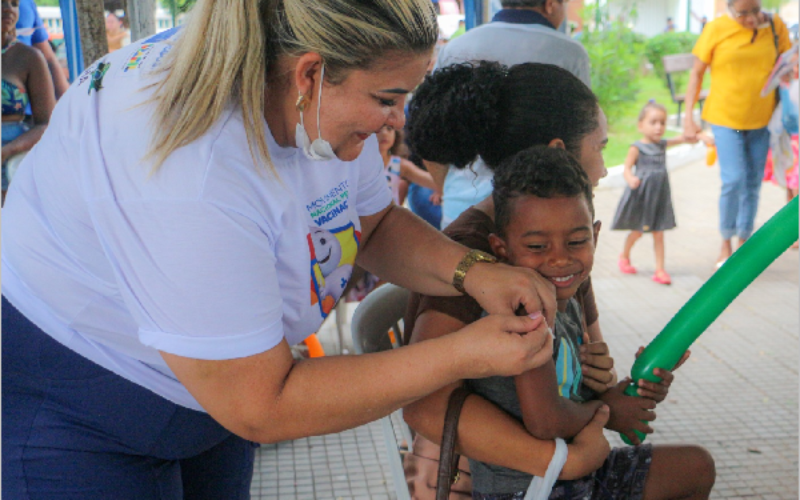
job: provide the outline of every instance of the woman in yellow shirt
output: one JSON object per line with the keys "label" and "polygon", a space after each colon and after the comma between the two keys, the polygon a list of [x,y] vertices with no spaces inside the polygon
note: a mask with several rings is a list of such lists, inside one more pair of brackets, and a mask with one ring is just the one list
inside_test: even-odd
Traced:
{"label": "woman in yellow shirt", "polygon": [[704,71],[710,67],[712,81],[709,94],[703,109],[703,119],[711,124],[717,145],[722,185],[720,200],[720,230],[723,240],[718,266],[732,254],[732,236],[738,236],[740,246],[752,233],[769,143],[767,126],[776,104],[774,93],[762,98],[760,92],[779,54],[789,49],[791,44],[786,26],[780,18],[761,12],[761,0],[728,0],[728,13],[708,23],[692,51],[696,58],[687,90],[687,112],[684,119],[684,134],[690,138],[694,138],[699,130],[691,111],[696,101]]}

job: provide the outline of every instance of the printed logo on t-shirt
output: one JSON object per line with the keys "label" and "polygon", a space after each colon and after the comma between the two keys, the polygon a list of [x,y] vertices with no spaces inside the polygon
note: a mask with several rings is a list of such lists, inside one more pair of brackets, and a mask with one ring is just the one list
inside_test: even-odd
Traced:
{"label": "printed logo on t-shirt", "polygon": [[152,65],[150,69],[156,68],[159,64],[165,55],[170,52],[174,45],[170,44],[166,44],[161,50],[155,60],[154,60]]}
{"label": "printed logo on t-shirt", "polygon": [[98,93],[102,88],[102,82],[111,64],[110,63],[100,62],[97,67],[91,74],[91,82],[89,86],[88,93],[90,94],[93,89]]}
{"label": "printed logo on t-shirt", "polygon": [[354,224],[351,222],[340,228],[328,230],[317,227],[309,227],[308,241],[311,258],[311,305],[319,305],[321,315],[323,319],[328,316],[341,296],[351,276],[360,241],[360,232],[356,230]]}
{"label": "printed logo on t-shirt", "polygon": [[348,181],[344,180],[339,184],[331,189],[326,193],[306,205],[308,212],[316,225],[321,226],[333,221],[341,215],[345,215],[348,211],[349,193]]}
{"label": "printed logo on t-shirt", "polygon": [[175,35],[178,31],[182,29],[182,26],[177,26],[164,31],[163,31],[152,36],[145,40],[145,43],[150,43],[152,44],[166,40]]}
{"label": "printed logo on t-shirt", "polygon": [[127,63],[123,67],[123,72],[128,72],[129,70],[138,69],[147,57],[152,49],[156,45],[153,43],[143,43],[137,50],[130,58]]}

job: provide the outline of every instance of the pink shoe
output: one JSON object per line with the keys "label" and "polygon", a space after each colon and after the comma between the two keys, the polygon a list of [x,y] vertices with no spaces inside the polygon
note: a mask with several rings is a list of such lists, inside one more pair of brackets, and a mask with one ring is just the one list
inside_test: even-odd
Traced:
{"label": "pink shoe", "polygon": [[637,269],[630,264],[630,260],[622,257],[620,257],[618,263],[619,268],[622,273],[627,274],[637,274]]}
{"label": "pink shoe", "polygon": [[660,284],[667,285],[671,285],[671,277],[667,272],[662,270],[663,271],[658,271],[652,276],[652,280]]}

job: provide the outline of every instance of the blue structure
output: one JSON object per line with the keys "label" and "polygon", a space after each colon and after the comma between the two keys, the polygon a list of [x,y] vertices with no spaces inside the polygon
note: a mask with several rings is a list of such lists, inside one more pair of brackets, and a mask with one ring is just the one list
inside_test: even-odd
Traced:
{"label": "blue structure", "polygon": [[61,11],[68,66],[71,84],[84,69],[84,64],[81,46],[77,15],[77,9],[75,4],[75,0],[59,0]]}

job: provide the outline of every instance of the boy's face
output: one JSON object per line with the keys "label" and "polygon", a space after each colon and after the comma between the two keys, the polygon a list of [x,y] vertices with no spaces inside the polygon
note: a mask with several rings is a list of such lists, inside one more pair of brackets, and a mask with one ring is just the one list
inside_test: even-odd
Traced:
{"label": "boy's face", "polygon": [[501,259],[513,265],[534,269],[555,285],[560,311],[566,306],[566,302],[575,295],[579,286],[586,280],[592,270],[594,253],[600,222],[593,223],[590,209],[583,195],[573,197],[541,198],[531,195],[525,195],[513,201],[510,220],[505,230],[505,239],[493,234],[488,239],[495,254]]}

